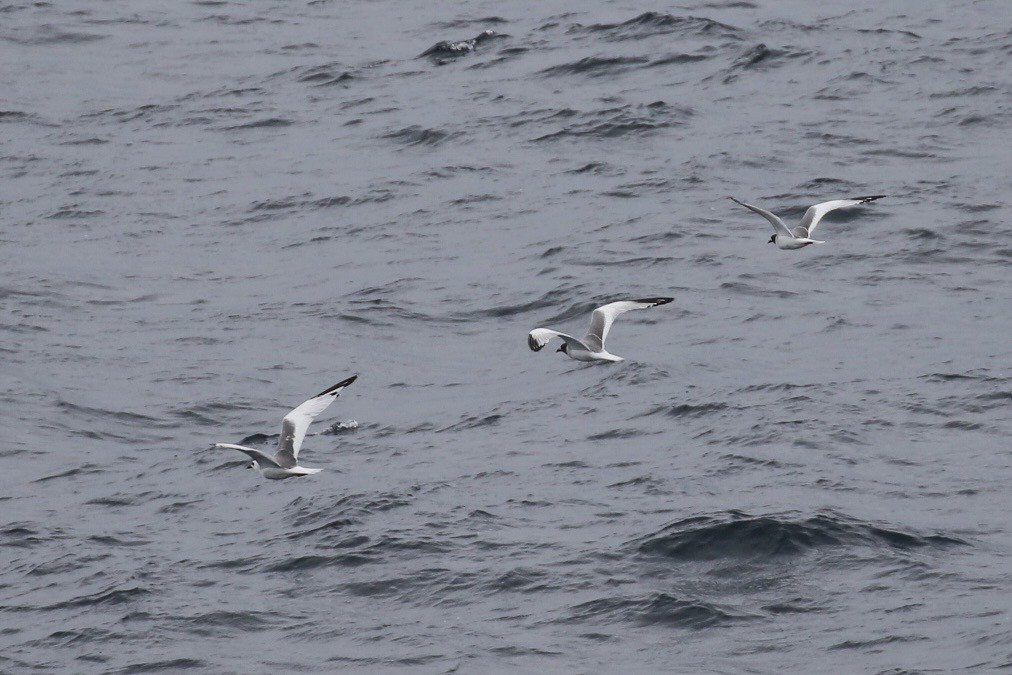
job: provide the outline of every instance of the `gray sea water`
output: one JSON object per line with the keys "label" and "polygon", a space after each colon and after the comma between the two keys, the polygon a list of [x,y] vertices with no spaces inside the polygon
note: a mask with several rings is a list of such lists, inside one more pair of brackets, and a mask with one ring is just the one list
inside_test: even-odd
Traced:
{"label": "gray sea water", "polygon": [[[559,673],[990,672],[1012,668],[1012,445],[1012,256],[1010,131],[1012,115],[1012,5],[1006,0],[704,1],[688,3],[235,1],[0,2],[0,442],[0,671],[91,673]],[[301,461],[324,472],[304,480],[266,481],[213,441],[273,446],[282,415],[303,400],[353,373],[360,377],[312,426]],[[526,348],[526,332],[540,325],[580,334],[593,307],[615,299],[673,295],[674,303],[621,317],[607,344],[625,363],[590,365]],[[816,201],[870,194],[889,198],[827,216],[818,231],[825,244],[787,252],[769,245],[770,225],[726,196],[771,208],[793,224]],[[431,48],[488,31],[497,33],[466,51]]]}

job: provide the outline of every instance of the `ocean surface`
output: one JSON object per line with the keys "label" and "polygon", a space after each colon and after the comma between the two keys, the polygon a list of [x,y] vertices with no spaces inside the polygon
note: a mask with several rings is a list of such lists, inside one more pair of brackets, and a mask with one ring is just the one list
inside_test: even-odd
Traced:
{"label": "ocean surface", "polygon": [[[252,1],[0,1],[0,673],[974,673],[1012,670],[1012,152],[1012,4],[1005,0],[580,2]],[[353,373],[360,377],[311,427],[300,461],[325,471],[309,478],[267,482],[218,441],[273,449],[284,413]],[[592,309],[611,300],[672,295],[674,303],[621,317],[607,343],[623,364],[586,364],[526,347],[527,332],[541,325],[582,335]],[[814,202],[879,193],[889,197],[826,216],[817,235],[827,243],[787,252],[767,244],[773,228],[727,195],[776,211],[793,225]]]}

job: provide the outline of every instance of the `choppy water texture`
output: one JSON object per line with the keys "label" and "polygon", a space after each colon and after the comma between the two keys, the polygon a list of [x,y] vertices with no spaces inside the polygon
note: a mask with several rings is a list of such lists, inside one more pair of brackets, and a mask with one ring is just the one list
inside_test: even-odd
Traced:
{"label": "choppy water texture", "polygon": [[[659,5],[558,2],[0,2],[0,174],[3,442],[0,446],[0,672],[812,672],[991,671],[1012,666],[1010,481],[1012,315],[1010,189],[1012,6],[1004,0],[824,3],[762,0]],[[317,423],[304,448],[304,464],[326,470],[313,478],[266,483],[234,452],[208,450],[213,441],[273,444],[282,414],[309,396],[355,372],[361,377]],[[622,317],[608,343],[625,363],[591,366],[527,348],[525,334],[536,325],[581,332],[590,309],[606,300],[671,294],[675,303]],[[809,203],[871,193],[889,198],[828,216],[818,232],[825,245],[783,252],[766,243],[772,228],[726,195],[768,207],[795,223]]]}

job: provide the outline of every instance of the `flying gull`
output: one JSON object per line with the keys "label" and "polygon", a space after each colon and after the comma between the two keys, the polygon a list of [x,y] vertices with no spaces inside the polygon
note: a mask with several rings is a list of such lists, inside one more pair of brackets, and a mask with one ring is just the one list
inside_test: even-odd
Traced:
{"label": "flying gull", "polygon": [[310,423],[336,399],[344,388],[356,380],[358,376],[353,376],[336,384],[299,405],[283,418],[281,434],[278,443],[278,449],[273,457],[257,449],[234,444],[216,443],[214,447],[238,450],[248,455],[252,460],[247,468],[256,469],[267,479],[279,480],[297,476],[311,475],[319,472],[323,469],[302,467],[298,465],[298,454]]}
{"label": "flying gull", "polygon": [[799,225],[792,230],[788,228],[781,218],[769,211],[743,202],[733,197],[728,197],[733,201],[751,210],[767,219],[772,225],[775,231],[768,243],[775,243],[779,249],[796,249],[804,247],[810,244],[820,244],[826,242],[810,238],[823,216],[833,210],[854,206],[871,202],[882,198],[887,195],[876,195],[845,199],[833,200],[813,205],[807,209]]}
{"label": "flying gull", "polygon": [[631,310],[644,309],[672,302],[673,298],[667,297],[656,297],[636,300],[613,302],[595,309],[592,314],[590,326],[586,335],[581,339],[547,328],[536,328],[529,333],[527,340],[531,350],[539,351],[555,337],[561,338],[563,343],[558,350],[571,358],[581,361],[597,361],[620,362],[623,358],[607,352],[604,345],[611,325],[619,315]]}

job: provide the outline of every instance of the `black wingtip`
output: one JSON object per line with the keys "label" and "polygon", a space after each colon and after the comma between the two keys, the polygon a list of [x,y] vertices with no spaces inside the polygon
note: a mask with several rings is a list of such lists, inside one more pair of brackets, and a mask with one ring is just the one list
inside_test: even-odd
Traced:
{"label": "black wingtip", "polygon": [[859,200],[861,204],[867,203],[883,198],[887,197],[889,195],[875,195],[871,196],[864,196],[852,198]]}
{"label": "black wingtip", "polygon": [[654,297],[652,298],[637,299],[636,302],[647,304],[649,304],[652,306],[667,304],[672,302],[674,298],[670,297]]}
{"label": "black wingtip", "polygon": [[316,395],[314,398],[332,394],[339,395],[340,390],[351,384],[357,379],[358,375],[354,375],[330,387],[324,391]]}
{"label": "black wingtip", "polygon": [[530,333],[527,338],[528,345],[531,350],[537,352],[541,350],[544,345],[540,345],[533,337]]}

